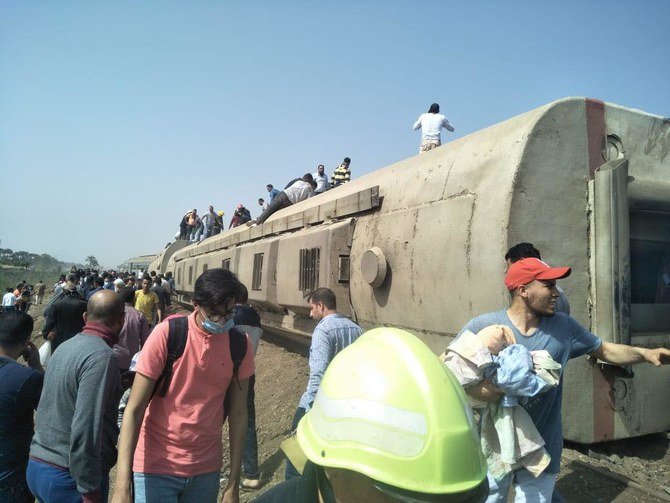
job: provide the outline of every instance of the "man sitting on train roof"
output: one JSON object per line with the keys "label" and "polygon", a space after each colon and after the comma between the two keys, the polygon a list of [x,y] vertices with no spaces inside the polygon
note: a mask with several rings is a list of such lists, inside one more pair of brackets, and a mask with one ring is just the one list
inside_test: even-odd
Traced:
{"label": "man sitting on train roof", "polygon": [[261,214],[257,220],[251,220],[246,224],[249,226],[256,224],[262,224],[270,216],[274,213],[284,208],[308,198],[312,192],[316,187],[316,182],[314,182],[312,174],[308,173],[301,178],[292,180],[287,187],[276,196],[271,202],[267,209]]}
{"label": "man sitting on train roof", "polygon": [[[505,284],[511,296],[511,306],[506,310],[480,315],[469,321],[461,330],[476,333],[491,325],[503,325],[512,329],[517,343],[531,350],[547,350],[555,361],[561,364],[561,374],[568,360],[587,354],[603,361],[617,365],[629,365],[646,362],[659,366],[670,362],[670,349],[663,348],[649,349],[606,342],[590,332],[570,316],[555,311],[559,295],[555,281],[569,276],[572,270],[568,267],[552,267],[536,258],[526,258],[511,264],[505,276]],[[524,469],[518,469],[498,481],[489,475],[490,502],[506,502],[510,486],[514,483],[517,501],[550,501],[559,470],[563,442],[561,422],[562,380],[559,386],[531,400],[525,407],[545,442],[545,447],[552,459],[548,468],[536,478]],[[481,400],[495,402],[501,399],[503,392],[489,379],[477,385],[467,388],[467,393]]]}

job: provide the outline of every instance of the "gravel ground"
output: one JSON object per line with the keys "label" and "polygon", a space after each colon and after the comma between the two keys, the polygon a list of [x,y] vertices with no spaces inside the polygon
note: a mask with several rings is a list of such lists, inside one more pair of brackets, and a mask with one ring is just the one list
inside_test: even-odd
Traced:
{"label": "gravel ground", "polygon": [[[664,433],[627,440],[584,446],[567,442],[556,487],[567,502],[651,502],[670,501],[670,441]],[[240,501],[251,502],[256,495],[283,480],[283,456],[279,448],[281,442],[288,435],[291,422],[308,377],[307,358],[266,341],[261,341],[256,358],[256,400],[259,462],[261,473],[262,488],[256,492],[242,492]],[[597,467],[623,476],[660,495],[656,497],[627,486],[622,482],[607,478],[587,467]],[[41,313],[43,306],[35,306],[29,311],[35,319],[35,335],[43,325]],[[229,459],[224,455],[224,476],[228,472]],[[224,444],[227,445],[227,426],[224,426]],[[43,342],[33,336],[34,342],[39,346]],[[222,478],[222,488],[226,482]]]}

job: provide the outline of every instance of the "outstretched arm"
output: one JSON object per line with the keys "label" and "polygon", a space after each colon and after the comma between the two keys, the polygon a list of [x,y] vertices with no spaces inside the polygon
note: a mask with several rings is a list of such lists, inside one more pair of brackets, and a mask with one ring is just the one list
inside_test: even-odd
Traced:
{"label": "outstretched arm", "polygon": [[618,365],[630,365],[640,363],[650,363],[656,366],[670,363],[670,349],[662,348],[650,349],[607,342],[603,342],[601,346],[590,355],[606,362]]}

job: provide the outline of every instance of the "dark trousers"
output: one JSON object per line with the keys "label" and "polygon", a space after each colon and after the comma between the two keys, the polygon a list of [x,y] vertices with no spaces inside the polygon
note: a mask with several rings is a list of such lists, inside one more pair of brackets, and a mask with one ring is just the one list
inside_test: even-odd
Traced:
{"label": "dark trousers", "polygon": [[266,210],[260,215],[256,221],[257,224],[262,224],[270,216],[274,213],[278,211],[291,205],[292,203],[288,198],[285,192],[282,191],[273,199]]}
{"label": "dark trousers", "polygon": [[255,383],[255,374],[249,378],[247,398],[248,420],[243,459],[243,469],[245,478],[252,479],[260,479],[260,474],[258,464],[258,453],[256,423],[255,402],[255,393],[254,389]]}
{"label": "dark trousers", "polygon": [[22,479],[4,487],[0,487],[0,503],[34,503],[35,499],[29,489],[25,479]]}
{"label": "dark trousers", "polygon": [[[292,464],[288,458],[286,458],[285,480],[289,480],[295,478],[302,476]],[[306,414],[306,410],[302,407],[298,407],[294,416],[291,428],[291,431],[294,432],[297,428],[298,424],[304,415]]]}

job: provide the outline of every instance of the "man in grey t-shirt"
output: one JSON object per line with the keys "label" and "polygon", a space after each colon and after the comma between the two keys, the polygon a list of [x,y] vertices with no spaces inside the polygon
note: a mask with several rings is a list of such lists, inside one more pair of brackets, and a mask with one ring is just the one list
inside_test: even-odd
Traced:
{"label": "man in grey t-shirt", "polygon": [[[670,349],[649,349],[605,342],[593,334],[568,315],[556,312],[558,293],[555,280],[567,277],[572,270],[568,267],[553,268],[536,258],[526,258],[513,263],[506,273],[505,284],[512,298],[511,306],[505,311],[484,314],[470,320],[461,331],[477,333],[488,326],[497,324],[507,326],[513,330],[517,342],[531,350],[547,350],[555,361],[562,365],[561,373],[568,360],[586,354],[615,365],[628,365],[646,362],[656,365],[670,363]],[[561,414],[562,396],[562,378],[558,387],[531,399],[525,407],[545,443],[545,448],[552,458],[549,466],[536,478],[524,469],[516,470],[499,481],[489,476],[489,502],[506,502],[510,486],[514,484],[517,496],[521,494],[529,501],[550,501],[559,469],[562,446]],[[476,398],[490,402],[498,402],[504,393],[488,379],[477,385],[467,388],[466,392]]]}
{"label": "man in grey t-shirt", "polygon": [[118,434],[116,420],[121,388],[118,364],[112,348],[118,341],[118,335],[124,323],[124,303],[118,294],[109,290],[100,290],[89,299],[84,319],[86,323],[82,332],[62,344],[50,359],[36,416],[36,424],[27,472],[27,479],[31,492],[41,501],[80,501],[89,502],[106,501],[109,483],[109,471],[116,462],[116,445]]}

